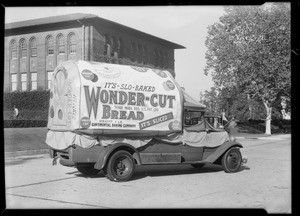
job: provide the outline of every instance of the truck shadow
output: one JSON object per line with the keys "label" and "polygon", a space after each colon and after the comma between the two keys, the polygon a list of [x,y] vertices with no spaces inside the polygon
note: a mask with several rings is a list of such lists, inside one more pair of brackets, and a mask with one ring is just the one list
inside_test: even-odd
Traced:
{"label": "truck shadow", "polygon": [[[209,173],[224,172],[222,166],[213,164],[208,164],[204,166],[204,167],[200,169],[194,168],[191,165],[187,164],[183,164],[179,165],[154,165],[140,166],[136,166],[135,172],[131,179],[128,181],[133,181],[149,177],[173,176],[180,175],[204,174]],[[91,178],[101,178],[105,177],[104,173],[101,171],[96,175],[87,175],[83,174],[78,171],[75,171],[67,174],[70,174],[78,176],[76,177]],[[239,168],[241,169],[237,172],[240,172],[244,170],[250,170],[250,168],[246,166],[243,165]]]}
{"label": "truck shadow", "polygon": [[[131,180],[136,180],[147,177],[171,176],[172,175],[176,176],[177,175],[187,175],[200,174],[213,173],[220,172],[224,172],[222,166],[213,164],[207,164],[203,167],[200,169],[194,168],[190,165],[189,164],[186,164],[182,165],[159,165],[137,166],[136,169],[135,173],[132,178]],[[238,172],[251,169],[249,167],[243,165],[239,168],[241,169]]]}

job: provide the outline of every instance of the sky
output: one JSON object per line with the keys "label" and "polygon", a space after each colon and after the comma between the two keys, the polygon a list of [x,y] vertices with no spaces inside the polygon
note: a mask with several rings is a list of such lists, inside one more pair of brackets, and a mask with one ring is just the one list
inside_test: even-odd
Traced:
{"label": "sky", "polygon": [[206,62],[205,57],[205,53],[207,49],[205,45],[205,41],[207,34],[207,27],[219,21],[219,17],[225,13],[222,6],[162,6],[106,7],[80,7],[5,7],[5,23],[15,22],[46,17],[76,13],[82,13],[93,14],[98,16],[147,33],[186,47],[186,49],[179,49],[175,50],[175,65],[176,81],[194,98],[198,101],[200,93],[210,89],[213,85],[212,79],[210,75],[204,75],[204,69]]}

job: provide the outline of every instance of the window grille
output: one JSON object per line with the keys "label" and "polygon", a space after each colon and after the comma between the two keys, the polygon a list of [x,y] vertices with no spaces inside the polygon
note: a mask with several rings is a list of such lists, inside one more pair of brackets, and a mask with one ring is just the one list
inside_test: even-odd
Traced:
{"label": "window grille", "polygon": [[53,71],[48,71],[47,74],[47,89],[50,89],[51,87],[51,81],[53,73]]}
{"label": "window grille", "polygon": [[21,58],[23,58],[27,57],[27,45],[25,39],[22,39],[20,42],[21,56]]}
{"label": "window grille", "polygon": [[31,73],[31,90],[36,90],[37,88],[37,73]]}
{"label": "window grille", "polygon": [[17,89],[17,74],[11,74],[11,89],[12,91],[16,91]]}
{"label": "window grille", "polygon": [[33,57],[37,56],[37,48],[36,39],[34,38],[32,38],[30,42],[30,45],[31,57]]}
{"label": "window grille", "polygon": [[26,73],[22,73],[21,76],[21,89],[22,91],[26,91],[27,89],[27,74]]}
{"label": "window grille", "polygon": [[47,39],[47,55],[53,55],[54,53],[54,41],[52,36],[49,36]]}
{"label": "window grille", "polygon": [[69,35],[69,54],[76,54],[76,40],[75,33],[74,35],[73,33]]}
{"label": "window grille", "polygon": [[59,35],[58,38],[58,54],[65,54],[65,41],[63,35]]}
{"label": "window grille", "polygon": [[11,42],[11,59],[16,59],[17,57],[17,45],[15,40],[14,40],[12,41]]}

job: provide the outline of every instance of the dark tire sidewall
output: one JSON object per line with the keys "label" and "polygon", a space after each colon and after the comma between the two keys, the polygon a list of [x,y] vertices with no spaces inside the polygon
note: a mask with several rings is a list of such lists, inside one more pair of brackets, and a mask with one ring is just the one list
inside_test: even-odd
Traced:
{"label": "dark tire sidewall", "polygon": [[[224,168],[225,172],[230,173],[234,173],[239,171],[242,161],[242,158],[239,148],[235,147],[233,147],[231,148],[225,152],[225,153],[222,158],[222,167]],[[230,167],[227,161],[228,157],[230,157],[230,154],[236,154],[238,158],[238,165],[234,168]]]}
{"label": "dark tire sidewall", "polygon": [[[105,173],[107,178],[113,181],[120,182],[127,181],[133,176],[135,169],[135,164],[134,160],[132,156],[128,151],[120,150],[118,151],[117,151],[110,157],[106,167],[105,168]],[[130,166],[132,167],[128,167],[129,169],[128,173],[126,175],[122,176],[117,175],[114,168],[115,164],[116,161],[121,158],[125,158],[124,157],[130,162]]]}

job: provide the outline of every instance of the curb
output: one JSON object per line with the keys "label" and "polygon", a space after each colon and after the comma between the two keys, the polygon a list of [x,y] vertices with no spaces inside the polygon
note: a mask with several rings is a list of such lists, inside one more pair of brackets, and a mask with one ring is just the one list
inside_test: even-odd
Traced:
{"label": "curb", "polygon": [[271,139],[278,140],[291,139],[291,136],[281,137],[272,136],[260,137],[239,137],[237,136],[234,138],[239,139],[255,139],[255,140],[259,139],[266,140]]}
{"label": "curb", "polygon": [[40,155],[44,155],[49,154],[49,149],[41,149],[39,150],[27,150],[21,151],[9,152],[5,152],[5,158],[9,158],[23,156],[27,156]]}

